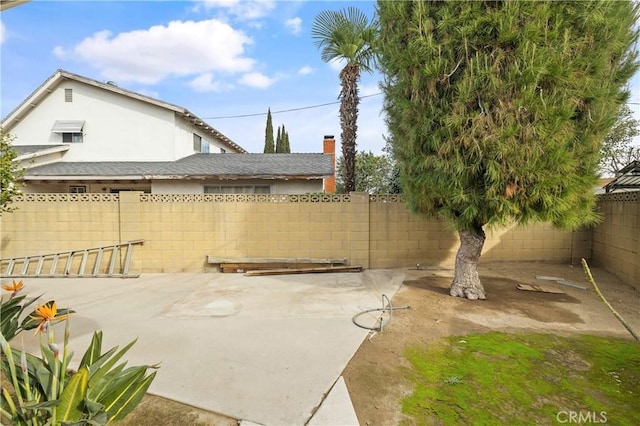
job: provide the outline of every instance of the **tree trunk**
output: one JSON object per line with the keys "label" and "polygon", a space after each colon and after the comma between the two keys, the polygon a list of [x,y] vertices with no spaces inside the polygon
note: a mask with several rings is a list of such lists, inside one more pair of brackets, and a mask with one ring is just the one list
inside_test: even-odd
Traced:
{"label": "tree trunk", "polygon": [[343,180],[346,194],[356,190],[355,164],[356,150],[357,121],[359,100],[357,83],[359,78],[360,72],[359,66],[355,63],[348,63],[340,73],[341,84],[340,101],[341,138],[344,169]]}
{"label": "tree trunk", "polygon": [[480,257],[485,240],[485,234],[481,227],[471,231],[460,231],[459,234],[461,244],[456,257],[454,276],[450,291],[450,295],[456,297],[463,297],[471,300],[486,299],[485,292],[480,280],[477,269],[477,263]]}

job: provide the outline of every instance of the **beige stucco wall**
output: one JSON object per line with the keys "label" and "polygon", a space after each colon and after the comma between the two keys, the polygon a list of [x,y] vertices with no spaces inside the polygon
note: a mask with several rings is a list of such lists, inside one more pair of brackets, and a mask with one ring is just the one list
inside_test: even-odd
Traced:
{"label": "beige stucco wall", "polygon": [[603,216],[603,220],[593,231],[593,248],[592,259],[593,263],[613,273],[640,291],[640,192],[623,192],[599,196],[598,207]]}
{"label": "beige stucco wall", "polygon": [[[367,268],[381,268],[420,265],[453,265],[458,243],[456,235],[440,220],[420,218],[409,214],[398,196],[371,196],[359,193],[347,195],[276,195],[144,194],[137,192],[123,192],[118,195],[104,194],[25,194],[16,200],[17,211],[1,216],[1,258],[45,254],[59,251],[80,249],[143,239],[145,245],[135,248],[131,272],[191,272],[214,271],[215,267],[206,263],[206,256],[231,257],[290,257],[347,258],[349,263]],[[494,261],[509,260],[568,262],[590,254],[590,234],[558,231],[544,224],[526,227],[512,227],[488,231],[482,260]]]}

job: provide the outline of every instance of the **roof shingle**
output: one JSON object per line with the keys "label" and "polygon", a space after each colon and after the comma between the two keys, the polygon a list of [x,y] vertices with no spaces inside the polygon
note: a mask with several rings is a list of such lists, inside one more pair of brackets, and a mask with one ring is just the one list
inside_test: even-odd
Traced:
{"label": "roof shingle", "polygon": [[296,154],[196,154],[171,162],[58,162],[31,168],[26,171],[25,178],[64,176],[107,176],[111,177],[126,176],[140,176],[146,178],[196,177],[200,178],[205,177],[219,178],[228,177],[256,177],[267,178],[290,177],[324,177],[333,175],[332,156],[319,153],[298,153]]}

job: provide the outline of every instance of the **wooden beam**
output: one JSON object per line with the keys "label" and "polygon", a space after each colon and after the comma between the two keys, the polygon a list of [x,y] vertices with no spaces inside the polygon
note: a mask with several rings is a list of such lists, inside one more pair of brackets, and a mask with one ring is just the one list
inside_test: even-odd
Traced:
{"label": "wooden beam", "polygon": [[220,263],[220,270],[224,273],[232,273],[245,272],[255,270],[291,269],[312,268],[326,266],[325,264],[313,263],[293,263],[275,262],[273,263]]}
{"label": "wooden beam", "polygon": [[258,270],[248,271],[243,275],[248,276],[254,276],[277,275],[299,274],[322,273],[331,273],[362,272],[362,266],[338,266],[336,267],[323,267],[311,268],[289,269]]}

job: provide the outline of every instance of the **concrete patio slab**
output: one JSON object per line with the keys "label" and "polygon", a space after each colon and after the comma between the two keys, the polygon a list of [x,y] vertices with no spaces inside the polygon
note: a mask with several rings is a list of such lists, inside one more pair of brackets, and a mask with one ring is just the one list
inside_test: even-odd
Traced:
{"label": "concrete patio slab", "polygon": [[[353,325],[352,317],[363,310],[380,307],[382,294],[392,297],[403,282],[404,272],[392,270],[368,270],[361,273],[349,273],[247,277],[237,274],[145,274],[135,279],[25,279],[26,290],[31,296],[43,293],[42,303],[55,298],[59,308],[68,307],[77,311],[71,320],[71,347],[78,362],[94,330],[104,330],[104,349],[138,340],[126,357],[130,365],[161,363],[161,368],[150,389],[151,393],[235,418],[264,425],[303,425],[307,423],[369,331]],[[28,333],[23,333],[25,346],[32,351],[37,350],[37,340]],[[63,340],[63,324],[55,326],[57,340]],[[371,315],[371,326],[377,322],[375,316]]]}
{"label": "concrete patio slab", "polygon": [[349,395],[344,378],[340,376],[318,410],[307,424],[309,426],[359,426],[359,422]]}

